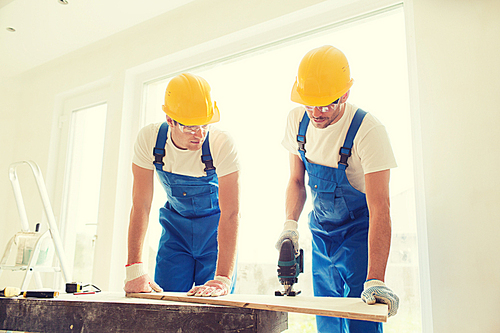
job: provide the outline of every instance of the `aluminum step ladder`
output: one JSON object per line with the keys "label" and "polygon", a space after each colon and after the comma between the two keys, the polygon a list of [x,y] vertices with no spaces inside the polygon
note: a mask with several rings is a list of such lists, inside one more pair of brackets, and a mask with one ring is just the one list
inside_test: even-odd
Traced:
{"label": "aluminum step ladder", "polygon": [[[72,282],[66,261],[64,250],[46,188],[40,168],[34,161],[20,161],[10,165],[9,176],[12,185],[17,206],[21,222],[21,232],[16,233],[10,240],[7,245],[3,256],[0,262],[0,276],[3,271],[25,271],[25,273],[20,289],[27,290],[32,277],[34,276],[36,288],[43,288],[39,272],[62,272],[65,283]],[[35,178],[48,223],[48,230],[42,233],[37,230],[31,232],[16,170],[19,166],[27,164],[31,169]],[[42,265],[47,252],[43,246],[50,244],[50,240],[53,243],[55,252],[59,260],[59,266],[48,265]],[[16,259],[13,265],[11,254],[16,253]]]}

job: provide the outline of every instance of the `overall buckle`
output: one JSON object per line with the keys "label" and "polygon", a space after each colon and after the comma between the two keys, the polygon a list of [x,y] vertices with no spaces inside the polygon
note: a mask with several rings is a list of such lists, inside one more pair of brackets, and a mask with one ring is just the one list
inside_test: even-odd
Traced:
{"label": "overall buckle", "polygon": [[351,148],[341,147],[339,151],[340,157],[340,159],[339,164],[343,164],[344,165],[347,167],[348,165],[347,161],[348,159],[351,155]]}
{"label": "overall buckle", "polygon": [[297,137],[297,142],[299,147],[298,150],[301,151],[306,152],[305,147],[306,140],[305,135],[302,135],[298,134]]}
{"label": "overall buckle", "polygon": [[205,168],[204,171],[214,170],[216,169],[213,164],[213,160],[211,158],[207,160],[205,160],[205,156],[211,157],[211,155],[209,154],[205,155],[202,155],[201,158],[202,162],[205,164]]}
{"label": "overall buckle", "polygon": [[161,148],[154,148],[153,150],[153,154],[155,157],[155,161],[152,163],[157,164],[163,166],[164,166],[163,158],[165,155],[165,149]]}

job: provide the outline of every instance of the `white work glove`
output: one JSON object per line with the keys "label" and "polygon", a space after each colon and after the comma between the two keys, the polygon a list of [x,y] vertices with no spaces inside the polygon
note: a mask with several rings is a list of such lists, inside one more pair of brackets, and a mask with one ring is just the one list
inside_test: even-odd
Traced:
{"label": "white work glove", "polygon": [[283,230],[278,240],[275,245],[275,247],[278,251],[282,248],[281,247],[282,242],[286,239],[290,239],[292,242],[295,250],[299,252],[299,244],[298,242],[299,238],[298,225],[297,221],[293,220],[287,220],[284,224]]}
{"label": "white work glove", "polygon": [[126,266],[126,277],[125,282],[124,291],[128,293],[133,293],[152,292],[153,290],[157,292],[162,292],[163,290],[159,285],[154,282],[147,273],[144,268],[142,263],[135,263],[130,265]]}
{"label": "white work glove", "polygon": [[231,285],[231,279],[227,277],[223,276],[215,276],[215,279],[208,281],[203,285],[193,287],[192,289],[188,291],[187,296],[193,296],[212,297],[223,296],[229,294],[230,289]]}
{"label": "white work glove", "polygon": [[364,285],[364,290],[362,293],[361,297],[363,301],[370,305],[377,303],[383,303],[388,305],[388,316],[390,317],[396,315],[399,305],[399,297],[380,280],[373,279],[365,282]]}

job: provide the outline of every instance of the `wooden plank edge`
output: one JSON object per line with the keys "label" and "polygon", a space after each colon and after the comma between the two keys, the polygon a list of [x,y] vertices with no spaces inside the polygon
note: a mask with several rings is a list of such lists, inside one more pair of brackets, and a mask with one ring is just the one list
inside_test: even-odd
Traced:
{"label": "wooden plank edge", "polygon": [[[126,293],[126,297],[148,299],[164,300],[176,302],[217,305],[247,308],[262,310],[300,313],[305,314],[327,316],[358,320],[378,322],[387,322],[388,317],[387,315],[365,314],[361,314],[353,312],[304,308],[299,308],[291,306],[273,304],[271,308],[265,304],[259,303],[245,302],[233,300],[225,300],[221,297],[216,300],[212,297],[176,296],[172,295],[165,296],[152,293]],[[153,298],[150,296],[154,295]]]}

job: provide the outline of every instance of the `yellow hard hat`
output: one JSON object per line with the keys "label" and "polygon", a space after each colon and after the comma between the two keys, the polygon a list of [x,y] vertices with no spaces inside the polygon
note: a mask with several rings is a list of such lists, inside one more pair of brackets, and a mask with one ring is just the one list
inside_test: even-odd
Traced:
{"label": "yellow hard hat", "polygon": [[300,104],[314,106],[325,106],[330,104],[345,94],[351,87],[354,81],[351,79],[349,65],[346,57],[341,51],[332,46],[327,45],[312,50],[307,53],[302,60],[299,66],[298,73],[295,83],[292,89],[291,98],[292,101]]}
{"label": "yellow hard hat", "polygon": [[188,73],[183,73],[171,79],[166,89],[165,96],[165,103],[162,107],[164,112],[172,119],[184,125],[190,126],[199,125],[204,125],[214,123],[220,121],[220,114],[215,102],[212,104],[210,93],[211,89],[207,81],[201,77]]}

